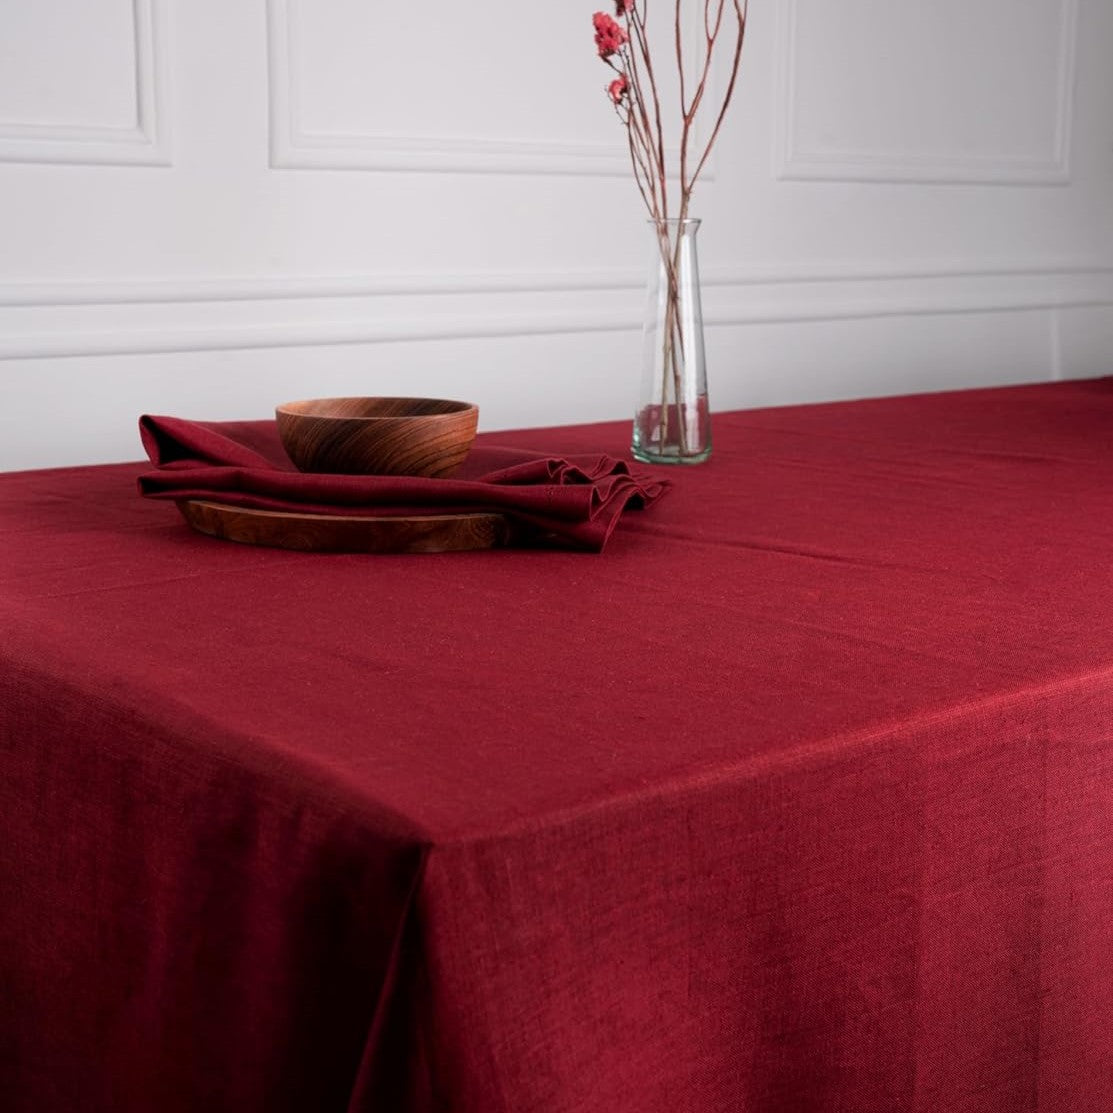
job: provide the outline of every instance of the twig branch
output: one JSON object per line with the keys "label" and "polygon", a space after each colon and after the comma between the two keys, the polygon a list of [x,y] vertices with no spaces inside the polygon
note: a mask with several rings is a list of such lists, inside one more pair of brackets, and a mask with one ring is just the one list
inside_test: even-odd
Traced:
{"label": "twig branch", "polygon": [[[672,36],[679,82],[680,128],[679,159],[679,218],[687,218],[691,194],[715,144],[736,86],[747,20],[748,0],[703,0],[703,57],[695,84],[690,88],[684,60],[683,0],[674,0]],[[618,114],[625,126],[635,180],[651,218],[658,220],[670,218],[669,178],[660,92],[647,31],[649,0],[615,0],[616,15],[625,21],[625,26],[598,12],[595,25],[602,21],[614,38],[600,51],[607,64],[626,80],[625,111]],[[717,51],[729,2],[736,24],[729,81],[710,135],[690,174],[690,149],[698,116],[706,98],[713,60]],[[616,66],[611,57],[617,57],[622,65]]]}
{"label": "twig branch", "polygon": [[694,185],[708,158],[715,142],[733,95],[737,79],[747,23],[748,0],[731,0],[737,21],[737,29],[731,74],[725,94],[711,134],[691,180],[686,188],[688,193]]}

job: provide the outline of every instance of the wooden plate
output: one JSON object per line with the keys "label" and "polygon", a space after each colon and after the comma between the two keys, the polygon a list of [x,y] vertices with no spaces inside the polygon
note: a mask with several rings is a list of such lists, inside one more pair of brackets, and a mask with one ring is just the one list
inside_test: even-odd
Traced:
{"label": "wooden plate", "polygon": [[189,526],[203,534],[241,543],[312,552],[361,553],[423,553],[487,549],[511,544],[513,530],[507,516],[495,513],[394,517],[340,516],[268,511],[235,507],[205,500],[178,500],[176,504]]}

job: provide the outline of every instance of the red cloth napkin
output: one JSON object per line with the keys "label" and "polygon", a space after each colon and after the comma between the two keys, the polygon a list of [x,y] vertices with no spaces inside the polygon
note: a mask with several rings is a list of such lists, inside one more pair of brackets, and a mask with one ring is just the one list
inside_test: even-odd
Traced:
{"label": "red cloth napkin", "polygon": [[300,473],[286,455],[274,421],[205,423],[145,414],[139,421],[142,443],[156,470],[142,474],[137,482],[142,496],[167,499],[203,499],[246,508],[306,513],[383,516],[491,511],[504,513],[525,527],[528,541],[559,543],[601,552],[625,507],[644,508],[658,499],[669,485],[669,481],[631,472],[625,462],[601,453],[558,458],[513,448],[475,445],[458,474],[448,479]]}

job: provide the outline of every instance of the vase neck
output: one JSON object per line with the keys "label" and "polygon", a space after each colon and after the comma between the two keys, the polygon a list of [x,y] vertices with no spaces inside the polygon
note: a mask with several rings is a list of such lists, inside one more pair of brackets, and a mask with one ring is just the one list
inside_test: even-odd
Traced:
{"label": "vase neck", "polygon": [[701,218],[675,218],[661,219],[649,218],[646,222],[656,229],[667,228],[671,234],[680,231],[693,235],[699,228],[701,224]]}

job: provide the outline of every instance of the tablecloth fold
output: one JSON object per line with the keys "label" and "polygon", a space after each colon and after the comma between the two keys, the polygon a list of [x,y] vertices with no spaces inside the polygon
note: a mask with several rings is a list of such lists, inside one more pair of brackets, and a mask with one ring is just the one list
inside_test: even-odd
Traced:
{"label": "tablecloth fold", "polygon": [[556,456],[482,443],[475,445],[458,474],[448,479],[299,473],[284,452],[274,421],[198,422],[168,416],[144,415],[139,422],[141,441],[156,469],[142,474],[137,481],[142,496],[165,499],[206,499],[245,508],[303,513],[384,516],[492,511],[508,514],[521,528],[523,542],[557,544],[601,552],[625,508],[642,509],[656,501],[670,485],[667,479],[631,471],[627,463],[604,453]]}

